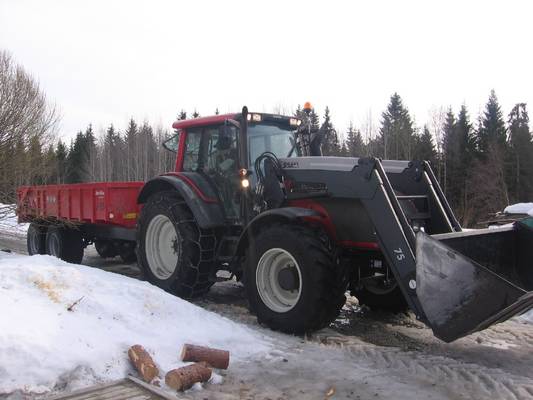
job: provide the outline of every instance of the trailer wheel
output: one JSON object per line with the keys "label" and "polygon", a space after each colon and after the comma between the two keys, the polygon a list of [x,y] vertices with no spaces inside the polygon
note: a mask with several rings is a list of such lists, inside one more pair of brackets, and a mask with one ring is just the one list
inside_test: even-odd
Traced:
{"label": "trailer wheel", "polygon": [[46,227],[42,225],[32,222],[29,227],[27,233],[27,249],[29,255],[46,254],[45,240],[46,238]]}
{"label": "trailer wheel", "polygon": [[345,287],[341,265],[336,265],[333,251],[320,238],[318,233],[302,226],[283,224],[276,224],[263,229],[251,240],[246,254],[244,274],[245,287],[251,310],[257,315],[258,321],[273,329],[289,333],[301,334],[322,328],[330,324],[337,316],[345,300]]}
{"label": "trailer wheel", "polygon": [[395,313],[404,312],[408,309],[408,306],[404,296],[396,282],[389,286],[384,286],[381,282],[377,281],[372,284],[365,284],[360,288],[355,290],[351,290],[351,294],[357,298],[360,304],[364,304],[373,310],[381,310]]}
{"label": "trailer wheel", "polygon": [[109,240],[96,240],[94,244],[96,250],[100,257],[105,259],[106,258],[112,258],[118,255],[118,251],[117,250],[113,244],[113,242]]}
{"label": "trailer wheel", "polygon": [[124,263],[129,264],[134,263],[137,259],[137,257],[135,249],[135,242],[123,242],[120,247],[119,250],[119,254],[121,258]]}
{"label": "trailer wheel", "polygon": [[216,240],[214,233],[210,230],[204,230],[199,227],[191,211],[177,193],[172,191],[164,191],[153,194],[142,209],[138,223],[137,236],[137,258],[148,280],[155,285],[184,298],[191,298],[205,294],[214,283],[214,263]]}
{"label": "trailer wheel", "polygon": [[84,248],[83,239],[79,230],[57,226],[50,226],[47,231],[46,236],[46,253],[61,259],[67,262],[77,264],[81,263],[83,258]]}

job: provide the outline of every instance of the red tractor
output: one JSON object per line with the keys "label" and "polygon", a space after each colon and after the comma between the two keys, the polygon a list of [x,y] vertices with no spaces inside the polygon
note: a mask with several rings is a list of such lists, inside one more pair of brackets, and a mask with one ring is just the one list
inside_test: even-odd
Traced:
{"label": "red tractor", "polygon": [[359,159],[321,156],[321,131],[311,131],[308,120],[262,113],[249,113],[244,107],[243,112],[175,122],[176,135],[164,144],[166,148],[177,153],[175,170],[145,182],[137,182],[122,190],[119,183],[62,185],[19,188],[19,215],[21,220],[33,222],[27,237],[29,252],[54,254],[70,261],[80,262],[85,245],[97,243],[102,255],[136,249],[138,262],[150,282],[181,297],[189,298],[205,294],[215,282],[217,270],[226,270],[244,283],[251,309],[262,323],[274,329],[292,333],[304,333],[325,327],[335,319],[344,303],[347,289],[368,307],[397,311],[409,308],[443,340],[451,341],[527,310],[533,306],[533,231],[529,220],[518,222],[511,228],[465,232],[458,223],[428,163],[416,161],[383,161],[375,158]]}

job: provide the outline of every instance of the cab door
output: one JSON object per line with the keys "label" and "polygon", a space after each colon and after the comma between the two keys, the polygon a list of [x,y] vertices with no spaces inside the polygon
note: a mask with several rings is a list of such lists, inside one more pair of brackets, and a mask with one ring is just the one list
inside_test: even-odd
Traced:
{"label": "cab door", "polygon": [[235,127],[221,124],[211,126],[188,128],[184,142],[182,172],[196,172],[202,175],[214,189],[220,202],[226,218],[232,220],[238,220],[240,211],[240,200],[238,170],[238,133]]}

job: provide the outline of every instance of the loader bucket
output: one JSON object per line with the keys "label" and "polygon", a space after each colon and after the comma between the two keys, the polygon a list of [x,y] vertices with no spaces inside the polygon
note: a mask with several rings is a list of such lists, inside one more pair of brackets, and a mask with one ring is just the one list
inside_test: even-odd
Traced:
{"label": "loader bucket", "polygon": [[533,307],[533,218],[515,223],[513,227],[505,228],[443,234],[430,236],[422,232],[417,233],[416,266],[417,295],[430,326],[435,336],[446,342],[450,342],[474,332],[482,330],[496,323],[502,322]]}

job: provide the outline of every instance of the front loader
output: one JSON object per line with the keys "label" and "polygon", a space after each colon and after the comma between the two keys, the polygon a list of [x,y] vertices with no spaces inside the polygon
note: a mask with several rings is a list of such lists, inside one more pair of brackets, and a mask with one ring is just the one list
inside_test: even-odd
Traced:
{"label": "front loader", "polygon": [[492,230],[464,231],[456,219],[428,163],[421,161],[396,161],[367,158],[324,157],[320,153],[321,131],[313,132],[308,124],[296,118],[267,114],[249,113],[245,107],[242,113],[176,122],[173,127],[179,132],[166,145],[177,154],[176,171],[155,178],[145,184],[138,198],[143,207],[137,225],[137,257],[150,282],[186,298],[203,295],[216,280],[217,270],[228,270],[244,284],[251,309],[262,323],[274,329],[299,334],[322,328],[335,319],[344,303],[347,289],[368,307],[398,311],[407,307],[441,339],[449,342],[526,311],[533,307],[533,225],[530,220],[518,222],[511,228]]}

